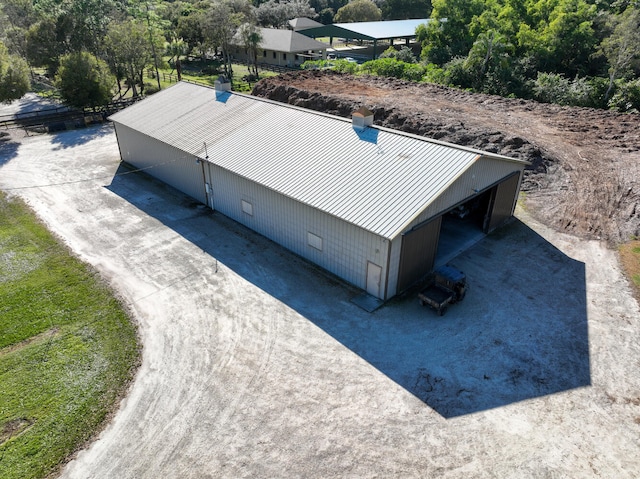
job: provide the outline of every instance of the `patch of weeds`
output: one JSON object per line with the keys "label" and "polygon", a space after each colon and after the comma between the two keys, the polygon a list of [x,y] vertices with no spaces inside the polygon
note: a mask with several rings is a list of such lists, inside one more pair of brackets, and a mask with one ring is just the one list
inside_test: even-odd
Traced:
{"label": "patch of weeds", "polygon": [[15,418],[17,419],[10,420],[1,425],[0,430],[0,445],[4,444],[4,443],[12,438],[19,436],[21,434],[33,424],[33,421],[26,418]]}
{"label": "patch of weeds", "polygon": [[625,244],[624,244],[619,247],[619,257],[624,271],[629,279],[634,290],[634,295],[637,300],[640,301],[640,240],[635,239]]}

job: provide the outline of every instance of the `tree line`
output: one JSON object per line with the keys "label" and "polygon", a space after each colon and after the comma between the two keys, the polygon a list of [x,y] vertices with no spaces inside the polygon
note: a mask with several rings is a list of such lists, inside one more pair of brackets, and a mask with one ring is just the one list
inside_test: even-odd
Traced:
{"label": "tree line", "polygon": [[538,99],[555,103],[621,109],[640,108],[640,2],[624,0],[432,0],[431,22],[418,28],[417,37],[422,44],[421,57],[425,63],[437,66],[430,74],[439,78],[440,82],[485,93]]}
{"label": "tree line", "polygon": [[167,56],[180,77],[182,60],[187,55],[203,57],[212,52],[219,53],[224,72],[232,79],[230,45],[239,37],[249,52],[257,52],[261,41],[258,26],[283,28],[291,18],[310,17],[323,23],[418,18],[429,18],[415,31],[422,50],[414,57],[401,50],[390,50],[376,63],[369,63],[363,71],[373,74],[393,73],[414,80],[430,81],[492,94],[533,98],[565,104],[616,108],[626,110],[640,107],[640,0],[251,0],[4,0],[0,6],[0,102],[18,98],[29,89],[30,72],[41,67],[57,84],[67,102],[79,106],[100,104],[113,99],[113,84],[118,95],[145,93],[144,71],[148,68],[160,68]]}

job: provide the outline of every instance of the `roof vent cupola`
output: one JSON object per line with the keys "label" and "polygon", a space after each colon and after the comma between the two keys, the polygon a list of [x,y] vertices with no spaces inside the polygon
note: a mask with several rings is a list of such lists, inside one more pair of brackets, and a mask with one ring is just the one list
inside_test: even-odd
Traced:
{"label": "roof vent cupola", "polygon": [[224,75],[220,75],[214,82],[216,92],[217,91],[223,92],[227,92],[231,91],[231,84],[228,78]]}
{"label": "roof vent cupola", "polygon": [[354,128],[363,129],[372,125],[373,123],[374,115],[371,111],[364,107],[360,107],[360,108],[352,113],[352,124]]}

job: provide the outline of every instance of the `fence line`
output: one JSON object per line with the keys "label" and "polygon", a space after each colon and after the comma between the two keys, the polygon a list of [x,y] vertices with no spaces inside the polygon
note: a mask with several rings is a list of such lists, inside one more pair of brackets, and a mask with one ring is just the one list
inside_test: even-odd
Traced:
{"label": "fence line", "polygon": [[49,131],[54,131],[75,128],[91,124],[104,122],[109,115],[118,111],[142,99],[142,97],[137,97],[117,101],[104,105],[91,108],[77,109],[71,109],[65,106],[44,109],[31,112],[19,113],[0,117],[0,126],[6,129],[15,128],[24,128],[27,134],[29,130],[42,129]]}
{"label": "fence line", "polygon": [[[258,63],[258,69],[261,70],[271,71],[277,73],[284,73],[292,71],[299,70],[299,68],[268,64],[269,63]],[[162,72],[158,72],[160,79],[165,82],[174,83],[178,83],[178,78],[177,74]],[[156,79],[156,74],[154,70],[150,69],[146,69],[146,77],[152,79]],[[211,86],[208,82],[191,79],[187,80],[183,78],[183,81],[188,81],[192,83],[201,84]]]}

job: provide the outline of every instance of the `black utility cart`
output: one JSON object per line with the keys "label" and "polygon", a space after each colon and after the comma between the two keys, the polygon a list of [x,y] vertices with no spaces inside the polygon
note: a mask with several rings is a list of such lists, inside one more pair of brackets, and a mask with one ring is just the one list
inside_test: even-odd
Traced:
{"label": "black utility cart", "polygon": [[467,288],[466,275],[454,267],[449,265],[445,265],[435,270],[428,278],[427,282],[418,294],[418,298],[421,305],[428,305],[435,309],[438,315],[441,316],[445,313],[448,306],[462,300],[466,293]]}

